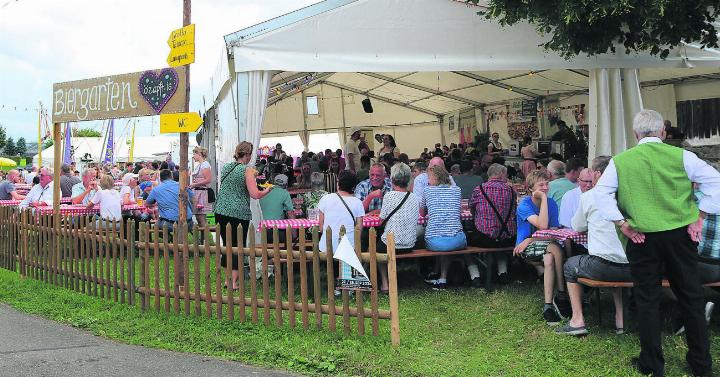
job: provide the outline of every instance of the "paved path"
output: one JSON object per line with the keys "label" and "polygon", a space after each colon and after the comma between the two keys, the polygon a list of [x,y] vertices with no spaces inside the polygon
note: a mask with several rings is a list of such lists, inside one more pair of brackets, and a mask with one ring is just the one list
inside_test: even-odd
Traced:
{"label": "paved path", "polygon": [[70,376],[74,377],[121,376],[153,377],[172,376],[267,376],[283,377],[292,376],[287,373],[250,367],[235,362],[223,361],[200,355],[180,353],[128,345],[117,343],[68,326],[19,312],[4,304],[0,304],[0,377]]}

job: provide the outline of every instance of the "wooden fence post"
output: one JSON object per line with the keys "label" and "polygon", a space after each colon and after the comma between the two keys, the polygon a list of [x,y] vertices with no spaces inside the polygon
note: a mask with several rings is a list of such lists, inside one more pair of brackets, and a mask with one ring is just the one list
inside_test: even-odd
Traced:
{"label": "wooden fence post", "polygon": [[395,246],[394,233],[389,233],[387,239],[388,270],[389,286],[390,317],[391,327],[391,341],[393,346],[398,346],[400,343],[400,330],[398,294]]}

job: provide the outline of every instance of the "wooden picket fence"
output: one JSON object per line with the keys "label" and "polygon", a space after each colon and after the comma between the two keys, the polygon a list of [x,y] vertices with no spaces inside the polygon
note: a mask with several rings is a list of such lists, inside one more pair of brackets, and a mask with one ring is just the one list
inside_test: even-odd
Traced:
{"label": "wooden picket fence", "polygon": [[[368,268],[373,291],[352,290],[354,297],[346,289],[335,299],[336,265],[331,248],[332,231],[327,229],[328,252],[319,252],[318,229],[311,229],[312,240],[300,238],[298,247],[292,248],[292,234],[288,229],[284,245],[280,243],[275,228],[272,243],[268,243],[264,228],[260,244],[255,241],[255,229],[251,226],[248,232],[247,247],[220,246],[219,235],[222,230],[230,240],[230,224],[223,230],[216,225],[191,232],[193,242],[185,242],[171,235],[187,234],[187,229],[174,226],[172,232],[140,222],[139,226],[134,221],[99,223],[94,217],[37,215],[11,207],[0,207],[0,267],[31,278],[86,294],[158,312],[202,316],[219,319],[246,321],[268,325],[297,327],[299,321],[303,329],[309,329],[313,321],[315,329],[337,331],[339,324],[348,335],[355,326],[359,335],[365,335],[368,323],[372,336],[379,336],[380,320],[389,320],[392,345],[399,345],[398,295],[394,246],[389,246],[388,254],[375,252],[375,229],[370,230],[369,250],[361,253],[360,228],[355,230],[356,255]],[[232,255],[249,262],[249,279],[242,270],[238,273],[239,289],[235,291],[224,287],[226,277],[231,275]],[[378,268],[388,268],[389,288],[389,310],[380,308],[378,302]],[[200,243],[200,232],[204,233],[204,240],[210,240],[213,232],[217,242],[213,245],[209,242]],[[246,245],[240,226],[237,230],[239,245]],[[228,267],[221,267],[221,254],[226,257]],[[391,234],[387,244],[395,245]],[[299,229],[300,235],[306,234],[304,229]],[[254,268],[257,260],[259,271]]]}

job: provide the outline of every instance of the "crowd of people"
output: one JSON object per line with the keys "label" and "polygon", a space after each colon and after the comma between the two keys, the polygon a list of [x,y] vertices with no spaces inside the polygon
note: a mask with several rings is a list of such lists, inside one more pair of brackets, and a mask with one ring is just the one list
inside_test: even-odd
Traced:
{"label": "crowd of people", "polygon": [[[666,132],[662,117],[651,109],[637,113],[633,126],[639,145],[615,156],[596,156],[587,168],[587,158],[538,155],[527,138],[521,150],[522,164],[507,165],[502,156],[503,148],[495,132],[485,150],[470,144],[426,148],[414,161],[399,150],[392,135],[381,136],[382,147],[375,153],[368,148],[360,129],[353,129],[344,149],[305,153],[293,160],[278,144],[270,157],[256,160],[252,143],[244,141],[235,147],[234,162],[223,165],[215,178],[207,158],[207,150],[198,147],[193,150],[194,167],[188,189],[188,212],[201,227],[207,224],[207,215],[213,213],[220,228],[223,245],[244,245],[252,218],[251,199],[259,200],[263,220],[291,219],[298,214],[289,190],[300,190],[301,215],[317,219],[322,233],[318,249],[337,248],[341,226],[354,245],[356,224],[366,215],[378,216],[381,222],[375,247],[380,253],[388,250],[388,234],[393,233],[396,253],[407,253],[420,248],[438,253],[437,263],[425,281],[435,289],[447,289],[452,259],[441,254],[470,247],[513,248],[512,253],[497,256],[496,281],[510,284],[512,260],[531,266],[543,286],[542,318],[549,325],[565,324],[556,329],[557,334],[586,335],[588,331],[583,317],[581,277],[603,281],[634,282],[642,352],[635,362],[639,371],[663,375],[663,361],[660,340],[659,303],[662,292],[659,282],[665,275],[672,286],[666,292],[679,307],[677,332],[686,332],[689,346],[688,361],[693,372],[700,375],[712,369],[706,328],[714,303],[706,301],[701,283],[720,280],[720,173],[690,152],[662,143]],[[73,166],[63,165],[60,185],[63,197],[69,197],[74,204],[101,207],[99,218],[106,221],[129,217],[145,220],[154,215],[158,226],[171,230],[179,218],[177,165],[169,161],[86,168],[79,177]],[[10,171],[0,185],[0,198],[22,200],[21,207],[39,206],[51,202],[52,169],[34,169],[23,176],[17,170]],[[574,244],[571,258],[556,240],[534,237],[536,231],[557,228],[587,233],[587,244]],[[474,256],[462,255],[471,286],[481,287],[481,268]],[[226,277],[226,287],[237,289],[241,263],[235,256],[229,262],[223,253],[221,266],[231,266],[232,274]],[[624,333],[623,302],[619,289],[611,291],[615,306],[615,332]],[[130,204],[144,199],[149,212],[121,211],[122,204]],[[12,187],[25,179],[36,183],[23,198]],[[388,291],[387,269],[380,268],[381,292]],[[370,241],[365,228],[359,238],[365,251]],[[115,180],[122,180],[120,191],[115,190]],[[217,177],[217,194],[211,187]],[[189,227],[195,222],[188,216]],[[330,228],[332,239],[326,239]]]}

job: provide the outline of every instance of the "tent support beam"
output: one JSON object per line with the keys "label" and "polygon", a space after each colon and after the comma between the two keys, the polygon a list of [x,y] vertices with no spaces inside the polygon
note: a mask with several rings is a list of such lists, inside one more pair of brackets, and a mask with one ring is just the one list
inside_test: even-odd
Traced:
{"label": "tent support beam", "polygon": [[481,107],[483,104],[479,102],[459,96],[433,89],[420,85],[415,84],[405,81],[398,79],[393,79],[389,77],[379,74],[370,72],[362,72],[361,74],[395,83],[396,84],[418,90],[433,94],[433,95],[447,98],[478,107]]}
{"label": "tent support beam", "polygon": [[589,72],[588,70],[580,69],[568,69],[568,71],[572,72],[585,77],[589,77]]}
{"label": "tent support beam", "polygon": [[534,98],[539,96],[538,94],[522,89],[518,88],[514,88],[507,84],[503,83],[498,80],[495,80],[481,76],[471,72],[463,71],[451,71],[451,72],[461,76],[477,80],[482,82],[488,84],[519,93],[526,96]]}
{"label": "tent support beam", "polygon": [[[269,106],[290,96],[296,94],[296,92],[292,90],[288,90],[280,95],[273,97],[269,98],[267,106]],[[305,89],[310,88],[321,82],[335,73],[333,72],[329,73],[325,73],[317,76],[315,79],[308,83]]]}
{"label": "tent support beam", "polygon": [[422,108],[404,103],[396,100],[384,97],[353,88],[340,84],[328,81],[325,81],[324,84],[348,91],[357,94],[367,96],[371,98],[386,102],[420,112],[436,117],[441,117],[442,115],[438,113]]}

